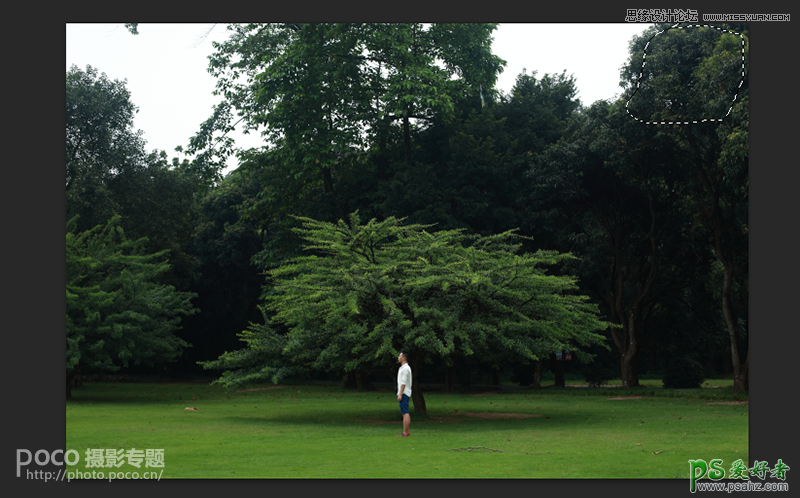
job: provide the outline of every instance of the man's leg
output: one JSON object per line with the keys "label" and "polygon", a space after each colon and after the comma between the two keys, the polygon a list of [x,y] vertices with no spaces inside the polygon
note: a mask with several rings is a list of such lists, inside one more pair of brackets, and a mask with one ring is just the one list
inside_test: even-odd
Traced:
{"label": "man's leg", "polygon": [[404,414],[403,415],[403,433],[405,434],[409,434],[410,420],[410,414],[406,413]]}

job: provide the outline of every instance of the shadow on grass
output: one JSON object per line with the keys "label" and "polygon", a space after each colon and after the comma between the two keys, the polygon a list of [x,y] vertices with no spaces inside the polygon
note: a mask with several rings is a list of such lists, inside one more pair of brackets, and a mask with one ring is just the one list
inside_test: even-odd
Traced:
{"label": "shadow on grass", "polygon": [[[466,412],[469,414],[433,411],[426,416],[411,414],[411,425],[418,428],[422,427],[445,431],[462,432],[467,425],[470,432],[486,432],[508,430],[518,430],[565,429],[571,427],[584,427],[588,424],[581,414],[562,413],[554,412],[550,415],[506,412]],[[285,424],[343,428],[364,427],[401,426],[402,420],[399,413],[391,412],[371,412],[367,414],[345,413],[339,410],[316,410],[310,413],[268,414],[261,420],[231,414],[220,416],[218,420],[241,424]]]}
{"label": "shadow on grass", "polygon": [[[97,382],[78,388],[74,388],[72,397],[66,403],[88,404],[93,403],[101,404],[146,405],[158,406],[178,402],[197,403],[203,401],[215,401],[233,399],[244,401],[248,393],[238,392],[227,392],[217,387],[202,383],[188,384],[169,384],[163,383],[141,384],[107,383]],[[505,390],[480,388],[451,393],[431,389],[425,392],[432,399],[440,397],[515,395],[528,395],[546,397],[557,396],[570,398],[636,396],[664,398],[678,398],[699,399],[711,401],[748,401],[748,393],[733,393],[730,389],[722,387],[687,390],[676,390],[643,386],[629,389],[610,387],[601,388],[571,387],[564,389],[550,387],[538,388],[518,388]],[[341,391],[337,388],[319,391],[319,386],[298,386],[292,387],[311,387],[322,396],[329,395],[346,398],[370,395],[376,391]],[[288,397],[289,393],[273,386],[256,390],[252,399],[257,399],[262,389],[270,389],[266,392]],[[427,420],[424,416],[416,415],[419,420]]]}

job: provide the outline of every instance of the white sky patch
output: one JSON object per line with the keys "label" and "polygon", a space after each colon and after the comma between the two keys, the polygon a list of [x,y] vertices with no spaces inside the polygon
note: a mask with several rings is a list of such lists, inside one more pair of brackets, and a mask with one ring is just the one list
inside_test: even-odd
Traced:
{"label": "white sky patch", "polygon": [[[212,113],[212,106],[221,99],[212,95],[216,81],[208,72],[208,56],[213,52],[212,41],[223,41],[229,37],[224,25],[218,25],[204,38],[212,24],[140,24],[138,36],[131,35],[122,24],[66,24],[66,70],[74,64],[84,71],[89,64],[113,80],[127,80],[132,102],[139,108],[133,126],[144,131],[148,151],[155,149],[167,151],[169,157],[182,156],[172,151],[178,145],[187,146],[189,139]],[[628,43],[632,37],[647,28],[648,24],[501,24],[494,33],[493,52],[508,62],[496,86],[508,94],[524,67],[530,75],[535,70],[537,75],[565,73],[575,76],[579,99],[587,107],[597,100],[613,98],[620,93],[619,70],[628,58]],[[247,134],[231,133],[238,147],[257,147],[263,145],[263,139],[256,133]],[[229,159],[229,170],[236,166],[235,159]]]}

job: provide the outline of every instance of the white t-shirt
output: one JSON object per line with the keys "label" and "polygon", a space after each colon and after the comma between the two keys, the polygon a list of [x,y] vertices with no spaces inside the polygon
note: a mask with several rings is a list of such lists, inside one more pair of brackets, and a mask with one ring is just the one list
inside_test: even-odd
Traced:
{"label": "white t-shirt", "polygon": [[400,389],[402,385],[406,385],[402,393],[411,397],[412,393],[411,384],[412,386],[412,374],[410,366],[406,363],[400,367],[398,371],[397,382],[397,387],[398,391],[397,395],[400,396]]}

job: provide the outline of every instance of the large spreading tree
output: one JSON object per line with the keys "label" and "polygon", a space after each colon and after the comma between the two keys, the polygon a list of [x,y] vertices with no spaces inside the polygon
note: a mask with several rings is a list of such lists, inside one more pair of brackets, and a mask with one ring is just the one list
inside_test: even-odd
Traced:
{"label": "large spreading tree", "polygon": [[[511,232],[486,237],[465,235],[462,230],[427,231],[426,225],[404,225],[396,217],[362,224],[356,213],[346,222],[330,223],[304,218],[297,231],[306,243],[307,253],[268,273],[271,288],[263,310],[268,323],[253,326],[241,336],[250,346],[203,364],[207,368],[226,370],[218,382],[230,386],[261,380],[275,381],[306,368],[349,372],[365,366],[390,364],[401,348],[412,351],[412,371],[420,372],[425,356],[448,360],[461,356],[491,356],[501,351],[509,360],[535,360],[556,350],[569,349],[584,357],[582,348],[604,342],[600,332],[609,325],[598,318],[596,307],[576,293],[576,278],[546,274],[545,265],[555,265],[571,256],[547,251],[520,254],[520,237]],[[426,413],[426,404],[415,375],[412,396],[416,412]]]}

